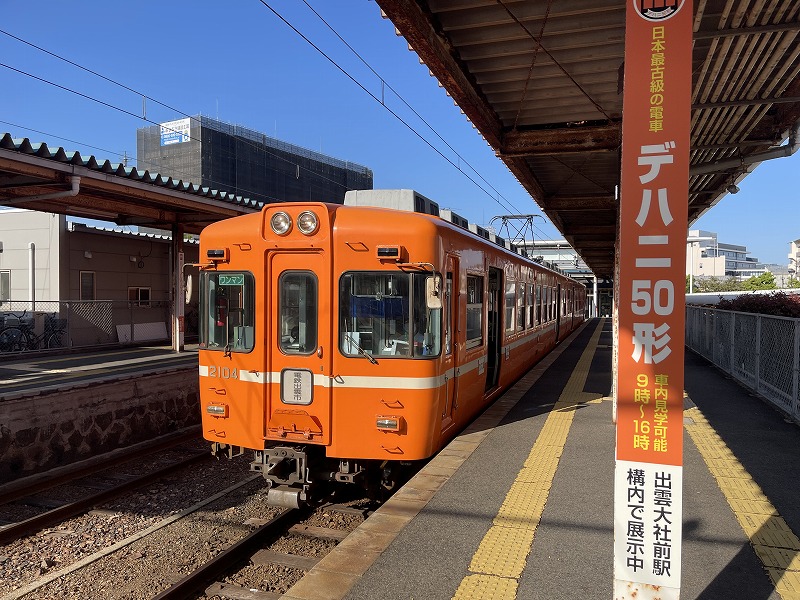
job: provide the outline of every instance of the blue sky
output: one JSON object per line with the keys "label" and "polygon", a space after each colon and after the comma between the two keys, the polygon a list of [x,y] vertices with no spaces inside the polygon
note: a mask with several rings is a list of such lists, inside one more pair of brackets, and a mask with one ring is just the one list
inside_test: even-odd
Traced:
{"label": "blue sky", "polygon": [[[529,196],[407,46],[372,0],[307,0],[336,33],[313,13],[303,0],[264,0],[323,52],[314,48],[259,0],[226,3],[203,0],[121,3],[93,0],[75,2],[0,0],[0,29],[85,67],[178,110],[170,110],[0,33],[0,94],[0,131],[116,161],[136,156],[136,129],[154,122],[162,122],[200,113],[267,133],[279,139],[372,168],[375,188],[412,188],[479,224],[487,225],[496,214],[540,212]],[[764,163],[741,184],[741,193],[726,198],[691,227],[717,231],[721,242],[744,244],[762,261],[785,264],[789,240],[800,237],[797,185],[791,179],[800,165],[798,156]],[[537,238],[561,237],[549,221],[535,218]],[[31,75],[101,101],[105,105],[35,79]],[[337,36],[336,32],[372,67],[376,76]],[[402,124],[387,107],[412,127]]]}

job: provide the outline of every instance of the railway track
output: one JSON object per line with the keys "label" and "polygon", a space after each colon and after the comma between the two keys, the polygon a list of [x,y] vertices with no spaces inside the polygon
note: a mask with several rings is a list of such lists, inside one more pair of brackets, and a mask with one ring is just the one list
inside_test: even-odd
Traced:
{"label": "railway track", "polygon": [[[224,597],[228,598],[277,599],[366,517],[368,505],[365,499],[361,507],[330,504],[311,509],[286,511],[267,506],[263,478],[249,474],[245,461],[235,467],[227,461],[220,463],[228,473],[224,478],[218,464],[210,468],[189,468],[162,481],[52,527],[37,526],[37,534],[18,539],[19,527],[0,533],[13,540],[0,545],[0,598],[12,600],[53,600],[72,597],[149,599],[161,589],[165,597],[180,598]],[[361,499],[348,498],[350,503],[362,503]],[[170,500],[171,493],[179,497],[176,502]],[[23,525],[30,533],[32,522]]]}
{"label": "railway track", "polygon": [[[327,504],[315,509],[284,509],[271,519],[259,524],[250,534],[200,566],[169,588],[156,596],[152,600],[176,600],[195,597],[210,596],[242,600],[278,600],[283,593],[259,589],[253,579],[248,586],[230,582],[242,571],[236,567],[242,564],[260,566],[272,565],[304,573],[310,570],[323,556],[311,557],[284,551],[277,551],[273,549],[277,542],[288,536],[301,536],[312,539],[330,541],[337,544],[346,538],[371,511],[338,504]],[[308,524],[316,521],[327,512],[337,512],[354,517],[346,530]]]}
{"label": "railway track", "polygon": [[[21,520],[0,522],[0,545],[7,544],[26,536],[36,533],[112,500],[168,476],[178,470],[203,460],[209,460],[210,456],[207,451],[193,450],[168,459],[166,464],[139,475],[126,475],[119,458],[98,463],[63,475],[46,482],[39,482],[0,495],[0,516],[4,513],[3,509],[17,509],[16,513],[34,510],[39,513]],[[149,454],[177,448],[188,440],[185,436],[154,446]],[[64,499],[64,487],[72,488],[71,492],[87,490],[79,498],[69,501]],[[135,458],[139,462],[143,456],[138,453]],[[62,494],[54,493],[60,487]]]}

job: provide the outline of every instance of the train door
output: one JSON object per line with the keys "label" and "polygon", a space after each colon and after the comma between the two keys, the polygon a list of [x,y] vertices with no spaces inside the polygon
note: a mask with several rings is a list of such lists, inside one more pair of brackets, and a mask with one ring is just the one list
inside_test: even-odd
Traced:
{"label": "train door", "polygon": [[441,428],[444,432],[453,422],[453,415],[457,407],[457,393],[458,379],[455,375],[455,367],[458,363],[458,346],[456,342],[458,327],[458,302],[459,296],[457,292],[459,288],[456,278],[458,273],[457,257],[447,256],[444,290],[445,295],[443,305],[444,313],[443,317],[444,327],[443,370],[446,374],[446,394],[442,416]]}
{"label": "train door", "polygon": [[501,340],[502,329],[500,319],[501,310],[500,301],[502,290],[502,271],[496,268],[489,267],[488,276],[488,308],[487,321],[488,325],[487,342],[487,376],[485,390],[487,391],[497,386],[499,375]]}
{"label": "train door", "polygon": [[267,313],[267,368],[270,384],[266,386],[266,435],[268,439],[323,444],[330,444],[331,400],[331,389],[327,382],[331,372],[332,351],[329,315],[331,310],[329,295],[323,292],[330,289],[329,268],[322,253],[301,253],[275,252],[268,256],[268,276],[269,283]]}
{"label": "train door", "polygon": [[555,308],[556,312],[555,317],[555,339],[557,343],[560,339],[560,322],[562,314],[561,301],[561,285],[560,282],[557,286],[556,291]]}

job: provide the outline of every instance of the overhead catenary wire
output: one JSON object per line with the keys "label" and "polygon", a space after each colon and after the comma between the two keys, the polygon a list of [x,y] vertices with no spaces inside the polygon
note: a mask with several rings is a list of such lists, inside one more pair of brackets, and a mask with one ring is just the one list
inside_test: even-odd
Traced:
{"label": "overhead catenary wire", "polygon": [[[448,162],[495,202],[507,210],[520,211],[515,207],[500,200],[501,194],[429,124],[415,109],[370,66],[308,3],[303,1],[314,13],[381,81],[387,87],[458,157],[459,165],[446,156],[411,125],[372,93],[322,50],[263,0],[261,3],[365,92],[382,106],[433,150]],[[1,29],[0,33],[100,78],[156,104],[196,121],[196,118],[174,107],[122,83]],[[58,88],[146,122],[156,125],[161,124],[110,103],[3,63],[0,64],[4,67]],[[498,196],[492,195],[479,183],[460,167],[461,160]],[[259,150],[286,162],[294,164],[294,162],[270,152],[263,147],[250,144]],[[337,185],[343,185],[313,171],[303,168],[315,176],[329,181]]]}
{"label": "overhead catenary wire", "polygon": [[[91,100],[98,102],[110,108],[116,109],[129,115],[155,125],[164,126],[160,123],[147,119],[144,109],[146,99],[193,121],[198,122],[197,118],[179,109],[169,105],[122,83],[33,43],[0,29],[0,33],[49,55],[128,91],[142,98],[143,102],[143,114],[139,115],[113,105],[37,76],[4,64],[1,65],[28,76]],[[313,176],[338,186],[343,187],[347,190],[351,189],[344,184],[312,170],[298,166],[296,162],[269,151],[265,147],[257,145],[248,140],[242,139],[245,144],[278,160],[294,165]],[[165,127],[168,132],[179,133],[169,127]]]}
{"label": "overhead catenary wire", "polygon": [[386,110],[454,168],[460,172],[477,187],[506,210],[518,211],[517,207],[502,203],[466,172],[450,158],[437,148],[396,112],[388,106],[377,96],[368,89],[352,75],[299,30],[265,0],[259,0],[259,2],[292,30],[349,79]]}
{"label": "overhead catenary wire", "polygon": [[[357,52],[336,29],[332,26],[309,4],[307,0],[301,0],[320,20],[381,82],[382,89],[381,104],[385,104],[383,93],[383,88],[386,87],[426,126],[457,156],[459,160],[464,162],[479,178],[499,196],[502,197],[499,191],[477,171],[473,165],[458,153],[458,151],[416,110],[405,99],[400,93],[396,90]],[[458,169],[461,170],[459,162]]]}

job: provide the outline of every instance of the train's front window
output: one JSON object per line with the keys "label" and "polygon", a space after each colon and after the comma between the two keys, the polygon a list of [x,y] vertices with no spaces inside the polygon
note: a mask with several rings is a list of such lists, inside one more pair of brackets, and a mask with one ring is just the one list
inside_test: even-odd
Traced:
{"label": "train's front window", "polygon": [[309,354],[317,350],[317,278],[312,272],[300,272],[288,271],[280,275],[279,282],[279,304],[278,308],[280,325],[279,342],[281,350],[288,354]]}
{"label": "train's front window", "polygon": [[255,312],[254,307],[254,279],[252,273],[240,272],[201,273],[201,309],[203,316],[200,323],[200,347],[207,350],[215,350],[227,352],[248,352],[253,349]]}
{"label": "train's front window", "polygon": [[427,309],[426,304],[426,280],[431,274],[417,274],[374,272],[345,273],[340,281],[340,323],[339,342],[342,353],[348,356],[381,357],[430,357],[438,355],[441,350],[441,309]]}

